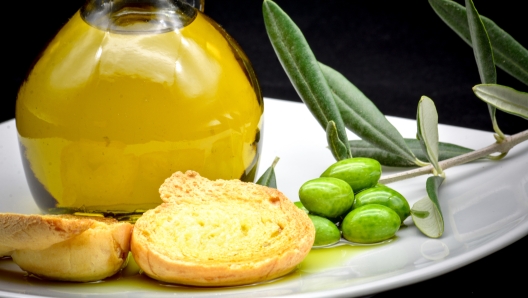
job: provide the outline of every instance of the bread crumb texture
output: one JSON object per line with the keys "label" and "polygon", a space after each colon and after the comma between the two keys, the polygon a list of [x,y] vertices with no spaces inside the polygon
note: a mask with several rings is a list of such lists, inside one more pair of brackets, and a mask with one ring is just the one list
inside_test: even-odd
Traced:
{"label": "bread crumb texture", "polygon": [[0,252],[4,256],[11,256],[14,262],[23,270],[45,279],[80,282],[97,281],[113,275],[119,271],[124,265],[130,249],[130,241],[133,225],[125,222],[119,222],[114,219],[65,215],[29,215],[4,213],[0,215],[0,234],[2,241]]}
{"label": "bread crumb texture", "polygon": [[137,263],[148,276],[165,282],[199,286],[224,286],[248,284],[273,279],[291,272],[306,256],[310,250],[315,236],[315,230],[309,217],[278,190],[263,186],[238,180],[209,180],[192,171],[176,172],[161,185],[160,194],[164,203],[157,207],[144,213],[136,222],[131,241],[131,249]]}

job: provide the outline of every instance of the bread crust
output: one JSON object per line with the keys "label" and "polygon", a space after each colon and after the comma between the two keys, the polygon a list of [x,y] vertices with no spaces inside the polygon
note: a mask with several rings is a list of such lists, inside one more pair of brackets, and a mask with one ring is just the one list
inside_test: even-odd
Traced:
{"label": "bread crust", "polygon": [[67,215],[34,215],[12,214],[0,214],[0,235],[6,239],[4,247],[13,260],[22,270],[45,279],[80,282],[97,281],[116,274],[126,262],[130,248],[130,241],[133,225],[126,222],[119,222],[113,219]]}
{"label": "bread crust", "polygon": [[206,287],[243,285],[275,279],[292,271],[306,256],[312,247],[315,235],[315,230],[309,217],[278,190],[259,185],[238,180],[209,180],[192,171],[177,172],[167,179],[160,188],[160,195],[164,203],[154,209],[147,211],[136,222],[131,241],[131,250],[136,262],[148,276],[164,282]]}
{"label": "bread crust", "polygon": [[14,250],[21,249],[30,249],[39,250],[47,248],[54,244],[64,241],[80,234],[90,228],[92,221],[82,218],[77,218],[73,221],[71,215],[40,215],[34,214],[30,215],[10,213],[0,213],[0,239],[2,239],[0,246],[0,256],[9,256]]}

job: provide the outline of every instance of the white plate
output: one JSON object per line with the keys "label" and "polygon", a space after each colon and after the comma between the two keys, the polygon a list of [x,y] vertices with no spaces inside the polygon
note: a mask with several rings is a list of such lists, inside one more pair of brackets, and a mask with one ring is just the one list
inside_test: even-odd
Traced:
{"label": "white plate", "polygon": [[[103,297],[166,297],[176,295],[180,297],[262,297],[267,296],[308,297],[355,297],[368,295],[426,280],[461,267],[497,251],[528,234],[528,142],[517,146],[500,162],[480,161],[447,169],[447,178],[441,189],[440,200],[445,218],[445,233],[440,239],[430,239],[421,234],[408,218],[407,227],[400,229],[395,240],[387,244],[367,247],[342,247],[331,250],[313,250],[299,270],[282,279],[263,284],[232,288],[216,288],[210,289],[164,285],[140,275],[118,276],[102,282],[81,284],[43,281],[25,275],[11,260],[0,260],[0,297]],[[325,133],[303,104],[266,98],[265,103],[264,145],[259,172],[260,177],[276,156],[281,159],[275,168],[278,187],[293,201],[298,201],[297,192],[303,182],[316,177],[329,165],[335,161],[326,147]],[[39,213],[27,187],[18,150],[15,120],[0,123],[0,212]],[[439,129],[439,140],[477,149],[495,142],[491,133],[456,127],[441,125]],[[389,184],[408,198],[411,205],[425,195],[425,176]],[[387,117],[405,137],[413,138],[416,133],[415,121],[405,119]],[[402,169],[384,168],[384,174]],[[351,133],[349,138],[358,138]]]}

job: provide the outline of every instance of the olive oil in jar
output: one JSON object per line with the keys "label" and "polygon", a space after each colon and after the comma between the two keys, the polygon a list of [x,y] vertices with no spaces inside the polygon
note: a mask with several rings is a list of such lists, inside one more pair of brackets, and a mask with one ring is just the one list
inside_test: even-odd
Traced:
{"label": "olive oil in jar", "polygon": [[91,13],[88,4],[73,16],[44,50],[21,87],[17,98],[16,121],[22,157],[28,182],[35,201],[44,212],[88,212],[131,213],[152,208],[161,203],[158,190],[163,181],[176,171],[194,170],[211,179],[240,179],[252,182],[257,169],[261,144],[260,134],[262,127],[263,102],[258,83],[250,63],[241,49],[223,29],[201,12],[176,1],[166,1],[177,3],[181,8],[169,17],[181,22],[174,24],[158,18],[168,15],[148,5],[116,8],[101,21],[98,14]]}

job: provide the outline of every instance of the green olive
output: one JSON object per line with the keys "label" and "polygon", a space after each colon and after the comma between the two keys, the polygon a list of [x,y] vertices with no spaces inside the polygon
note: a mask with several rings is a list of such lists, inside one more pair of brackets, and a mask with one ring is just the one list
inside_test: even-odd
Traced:
{"label": "green olive", "polygon": [[404,196],[395,190],[387,186],[382,185],[378,184],[378,185],[372,188],[366,189],[362,191],[355,195],[355,201],[353,205],[353,209],[369,204],[377,204],[384,205],[394,210],[399,216],[402,223],[410,214],[410,207],[408,202]]}
{"label": "green olive", "polygon": [[306,182],[299,188],[299,199],[306,209],[308,209],[310,214],[319,215],[328,218],[336,218],[348,211],[352,207],[354,200],[354,194],[350,185],[343,180],[331,177],[319,177]]}
{"label": "green olive", "polygon": [[309,215],[309,216],[313,223],[315,228],[315,240],[313,246],[323,246],[333,244],[337,242],[341,239],[341,234],[337,226],[333,222],[326,218],[314,215]]}
{"label": "green olive", "polygon": [[[329,220],[337,226],[344,218],[344,217],[348,212],[352,210],[352,208],[350,209],[341,215],[336,218],[328,218]],[[306,209],[302,203],[303,202],[297,201],[293,203],[295,205],[306,213],[308,214],[310,213],[308,209]]]}
{"label": "green olive", "polygon": [[369,158],[356,157],[347,159],[341,160],[329,166],[321,175],[321,177],[334,177],[346,181],[352,188],[355,193],[357,193],[364,189],[371,188],[377,184],[382,172],[381,165],[377,160]]}
{"label": "green olive", "polygon": [[295,205],[306,213],[308,214],[309,212],[309,210],[305,208],[303,204],[301,203],[303,202],[297,201],[293,203],[295,204],[293,205]]}
{"label": "green olive", "polygon": [[376,204],[368,204],[355,209],[346,215],[341,225],[342,234],[344,238],[352,242],[361,243],[374,243],[383,241],[392,238],[400,228],[400,218],[396,212],[387,206]]}

